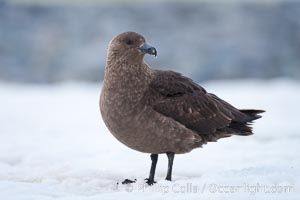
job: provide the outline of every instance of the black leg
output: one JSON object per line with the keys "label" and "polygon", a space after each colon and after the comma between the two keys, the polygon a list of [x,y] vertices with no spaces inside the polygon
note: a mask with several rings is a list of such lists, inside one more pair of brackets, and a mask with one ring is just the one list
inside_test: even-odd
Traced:
{"label": "black leg", "polygon": [[167,180],[171,181],[172,171],[174,157],[175,153],[171,152],[167,152],[166,155],[167,153],[168,161],[168,169],[166,179]]}
{"label": "black leg", "polygon": [[155,173],[157,161],[158,159],[158,154],[151,154],[151,162],[152,160],[151,167],[149,177],[150,178],[144,179],[148,181],[146,182],[148,185],[152,185],[152,184],[156,183],[154,180]]}

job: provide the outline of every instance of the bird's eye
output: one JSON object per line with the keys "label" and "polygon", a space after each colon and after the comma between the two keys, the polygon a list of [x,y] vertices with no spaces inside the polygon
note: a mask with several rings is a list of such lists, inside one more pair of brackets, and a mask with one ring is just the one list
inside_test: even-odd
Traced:
{"label": "bird's eye", "polygon": [[129,39],[127,39],[126,42],[127,45],[132,45],[133,44],[133,40]]}

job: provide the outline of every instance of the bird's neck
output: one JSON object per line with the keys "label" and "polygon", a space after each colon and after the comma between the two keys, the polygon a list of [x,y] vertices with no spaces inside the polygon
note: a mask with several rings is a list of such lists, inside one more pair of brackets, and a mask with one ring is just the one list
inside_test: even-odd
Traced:
{"label": "bird's neck", "polygon": [[122,67],[120,66],[129,65],[127,66],[134,65],[138,65],[144,63],[143,60],[143,56],[135,56],[129,55],[126,53],[120,54],[118,51],[116,52],[112,50],[109,50],[107,57],[106,70],[112,69],[116,69]]}
{"label": "bird's neck", "polygon": [[140,88],[144,87],[152,80],[153,74],[152,70],[146,65],[143,61],[139,62],[128,61],[128,58],[127,60],[108,59],[107,62],[104,81],[104,85],[111,87],[122,88],[128,86],[128,90],[131,85],[135,85],[136,87],[134,88]]}

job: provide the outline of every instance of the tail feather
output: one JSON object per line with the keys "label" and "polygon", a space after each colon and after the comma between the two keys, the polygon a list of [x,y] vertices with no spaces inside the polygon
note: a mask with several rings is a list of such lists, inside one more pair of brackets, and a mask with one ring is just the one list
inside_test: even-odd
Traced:
{"label": "tail feather", "polygon": [[252,122],[254,120],[258,119],[262,117],[261,115],[257,115],[266,111],[262,110],[259,110],[249,109],[240,109],[242,110],[238,110],[244,114],[246,114],[248,118],[246,122]]}
{"label": "tail feather", "polygon": [[229,126],[228,128],[231,128],[229,129],[234,130],[234,133],[232,134],[237,135],[246,136],[251,135],[253,134],[252,129],[251,124],[247,123],[236,122],[232,122]]}
{"label": "tail feather", "polygon": [[265,112],[264,110],[244,109],[240,109],[242,110],[236,110],[234,117],[230,124],[226,127],[221,128],[216,130],[216,133],[214,134],[202,135],[204,142],[204,143],[209,142],[213,142],[220,138],[229,137],[232,135],[248,136],[253,134],[251,125],[253,121],[262,117],[262,116],[258,114]]}
{"label": "tail feather", "polygon": [[229,126],[224,129],[224,131],[226,131],[234,135],[248,136],[253,134],[251,124],[254,120],[261,118],[262,116],[257,114],[259,114],[265,112],[264,110],[254,110],[247,109],[243,110],[238,110],[245,115],[242,119],[237,119],[232,121]]}

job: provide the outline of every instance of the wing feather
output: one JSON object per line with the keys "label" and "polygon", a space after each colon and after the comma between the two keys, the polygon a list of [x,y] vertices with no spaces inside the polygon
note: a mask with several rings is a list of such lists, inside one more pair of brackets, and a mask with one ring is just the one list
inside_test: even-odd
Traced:
{"label": "wing feather", "polygon": [[240,114],[239,110],[214,95],[206,92],[202,87],[195,83],[190,79],[185,77],[178,73],[171,71],[157,71],[156,76],[151,83],[149,89],[145,94],[148,100],[148,104],[156,111],[179,122],[188,128],[205,135],[214,133],[219,129],[226,127],[231,123],[235,116]]}

